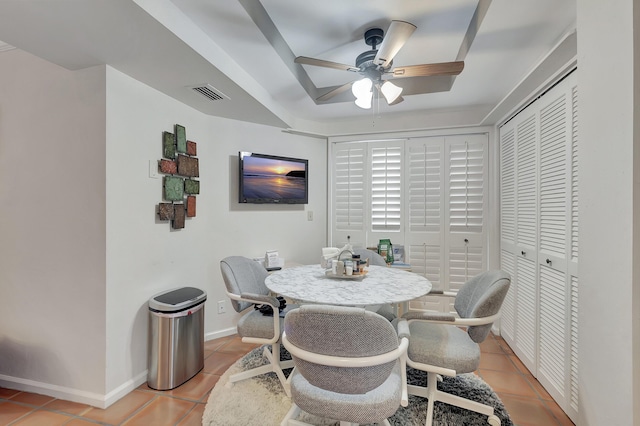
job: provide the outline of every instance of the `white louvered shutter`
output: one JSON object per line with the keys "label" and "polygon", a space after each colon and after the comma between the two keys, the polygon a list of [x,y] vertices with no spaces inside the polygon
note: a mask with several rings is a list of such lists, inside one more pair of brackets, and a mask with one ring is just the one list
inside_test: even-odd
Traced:
{"label": "white louvered shutter", "polygon": [[[444,203],[444,137],[429,137],[409,140],[406,145],[406,177],[407,211],[406,244],[410,253],[408,261],[411,265],[412,271],[428,278],[431,282],[434,289],[443,289],[445,284],[444,251],[443,241],[444,219],[443,209]],[[426,296],[410,303],[410,309],[442,311],[448,309],[447,304],[443,302],[441,298]]]}
{"label": "white louvered shutter", "polygon": [[501,238],[504,243],[515,244],[516,221],[515,218],[516,214],[515,209],[516,200],[515,181],[515,130],[512,125],[501,130],[501,162],[502,166],[501,171]]}
{"label": "white louvered shutter", "polygon": [[333,238],[335,246],[343,246],[349,236],[353,244],[364,243],[366,239],[365,230],[365,214],[366,210],[365,199],[365,175],[366,145],[360,144],[345,143],[343,144],[334,144],[332,155],[333,159],[332,164],[333,172],[332,176],[333,204],[332,212]]}
{"label": "white louvered shutter", "polygon": [[436,289],[442,289],[444,280],[442,263],[443,259],[443,219],[444,191],[443,187],[444,155],[444,138],[439,137],[412,140],[407,143],[406,161],[407,165],[407,210],[408,214],[406,242],[410,250],[410,262],[413,271],[427,277]]}
{"label": "white louvered shutter", "polygon": [[487,148],[488,142],[486,134],[445,137],[445,151],[447,168],[446,197],[447,216],[445,222],[448,235],[447,248],[447,258],[448,284],[446,290],[457,291],[471,278],[484,270],[486,262],[484,246],[485,234],[484,224],[486,200],[486,191],[485,178],[487,166]]}
{"label": "white louvered shutter", "polygon": [[[402,222],[402,180],[403,146],[402,142],[386,143],[371,143],[369,147],[370,153],[370,180],[371,184],[370,191],[371,229],[373,235],[377,233],[393,233],[397,235],[401,230]],[[391,238],[393,244],[393,236],[386,237]]]}

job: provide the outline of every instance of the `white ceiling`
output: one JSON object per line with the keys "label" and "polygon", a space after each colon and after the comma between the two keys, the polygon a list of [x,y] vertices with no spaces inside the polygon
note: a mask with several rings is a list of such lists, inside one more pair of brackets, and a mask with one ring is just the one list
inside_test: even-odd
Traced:
{"label": "white ceiling", "polygon": [[[372,113],[382,129],[391,120],[406,129],[420,128],[440,117],[444,124],[454,122],[457,115],[468,124],[489,124],[496,119],[495,110],[517,86],[533,75],[536,82],[542,82],[575,53],[575,42],[559,54],[548,56],[576,27],[576,0],[333,0],[311,1],[289,0],[84,0],[47,1],[43,0],[3,0],[0,4],[0,40],[72,70],[103,64],[107,64],[159,90],[208,114],[324,134],[366,131],[371,129]],[[394,59],[394,66],[465,60],[465,69],[454,80],[450,91],[405,96],[405,101],[392,107],[382,101],[375,112],[360,109],[344,94],[347,101],[317,105],[310,94],[360,78],[356,73],[292,63],[295,56],[306,56],[353,65],[358,54],[370,49],[363,41],[364,30],[376,26],[386,30],[391,20],[404,20],[416,25],[417,29]],[[189,88],[204,83],[209,84],[228,98],[212,103]],[[554,58],[553,65],[542,61],[546,58]]]}

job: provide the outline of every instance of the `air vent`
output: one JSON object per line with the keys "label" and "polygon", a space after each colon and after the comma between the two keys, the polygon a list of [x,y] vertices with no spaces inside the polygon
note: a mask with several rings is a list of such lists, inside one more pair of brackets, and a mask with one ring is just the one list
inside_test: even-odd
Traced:
{"label": "air vent", "polygon": [[0,52],[7,51],[15,49],[15,47],[8,44],[4,42],[0,41]]}
{"label": "air vent", "polygon": [[205,97],[211,101],[217,101],[226,99],[230,99],[228,97],[220,92],[212,86],[208,84],[200,85],[191,88],[198,93]]}

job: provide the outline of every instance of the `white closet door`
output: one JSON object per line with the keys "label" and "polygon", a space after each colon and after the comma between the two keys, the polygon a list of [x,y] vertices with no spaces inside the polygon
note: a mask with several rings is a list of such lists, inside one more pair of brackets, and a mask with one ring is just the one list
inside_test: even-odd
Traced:
{"label": "white closet door", "polygon": [[516,175],[515,146],[515,127],[513,123],[509,123],[500,130],[500,159],[501,167],[500,171],[501,207],[501,268],[511,276],[512,282],[502,306],[502,313],[500,323],[500,330],[503,337],[509,342],[515,342],[516,300],[516,275],[515,260],[516,224],[516,193],[515,189]]}
{"label": "white closet door", "polygon": [[332,211],[333,233],[332,237],[334,246],[341,247],[346,244],[348,236],[353,245],[364,246],[366,241],[365,220],[368,211],[365,191],[367,171],[365,169],[367,154],[367,144],[344,143],[342,144],[334,144],[332,155],[332,196],[333,202]]}
{"label": "white closet door", "polygon": [[504,305],[502,327],[504,337],[527,367],[574,422],[578,411],[578,294],[579,290],[578,267],[578,148],[577,77],[573,74],[568,76],[520,113],[500,129],[501,155],[501,211],[503,215],[501,230],[501,267],[512,275],[512,285]]}
{"label": "white closet door", "polygon": [[568,195],[570,173],[568,157],[571,127],[569,101],[565,90],[556,90],[542,101],[540,108],[540,156],[539,177],[540,181],[539,200],[539,275],[540,290],[538,375],[538,379],[552,396],[559,400],[566,399],[566,350],[567,332],[566,321],[568,304],[566,278],[568,235],[567,231]]}

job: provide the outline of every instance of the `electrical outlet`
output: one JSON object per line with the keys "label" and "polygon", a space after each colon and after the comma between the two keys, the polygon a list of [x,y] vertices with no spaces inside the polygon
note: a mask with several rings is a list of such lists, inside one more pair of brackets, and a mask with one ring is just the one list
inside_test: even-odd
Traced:
{"label": "electrical outlet", "polygon": [[222,314],[226,313],[225,302],[224,300],[220,300],[222,301],[218,301],[218,314]]}
{"label": "electrical outlet", "polygon": [[313,221],[313,211],[309,210],[308,212],[307,210],[307,217],[308,221]]}

